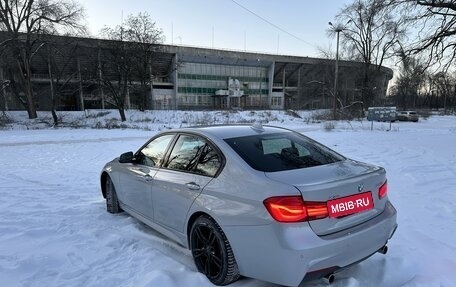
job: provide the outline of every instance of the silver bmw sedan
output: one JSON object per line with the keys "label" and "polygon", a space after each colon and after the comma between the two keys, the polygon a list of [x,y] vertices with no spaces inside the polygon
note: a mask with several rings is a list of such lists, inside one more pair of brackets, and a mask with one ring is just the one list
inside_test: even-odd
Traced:
{"label": "silver bmw sedan", "polygon": [[157,134],[134,153],[128,152],[106,164],[101,173],[101,188],[109,213],[126,212],[175,241],[191,250],[198,271],[204,273],[213,284],[226,285],[236,281],[241,275],[289,286],[298,286],[302,281],[324,279],[331,284],[335,279],[335,273],[378,252],[385,254],[388,250],[386,244],[397,228],[395,208],[388,199],[386,173],[383,168],[349,159],[299,133],[284,128],[256,125],[232,125],[175,129]]}

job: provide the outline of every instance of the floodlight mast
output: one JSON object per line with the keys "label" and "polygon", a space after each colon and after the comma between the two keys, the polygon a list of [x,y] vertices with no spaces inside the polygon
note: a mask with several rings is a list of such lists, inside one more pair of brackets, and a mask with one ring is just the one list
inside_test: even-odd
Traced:
{"label": "floodlight mast", "polygon": [[[333,103],[333,119],[336,120],[337,118],[337,106],[338,86],[338,80],[339,60],[339,36],[340,32],[344,30],[346,28],[344,26],[340,25],[333,26],[332,22],[327,22],[336,33],[337,37],[336,45],[336,49],[335,70],[334,82]],[[350,20],[344,25],[346,25],[352,21]]]}

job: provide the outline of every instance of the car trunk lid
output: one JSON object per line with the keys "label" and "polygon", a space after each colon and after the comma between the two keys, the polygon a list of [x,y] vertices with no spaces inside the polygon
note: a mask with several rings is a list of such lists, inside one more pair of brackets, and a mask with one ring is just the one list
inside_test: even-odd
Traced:
{"label": "car trunk lid", "polygon": [[360,224],[374,217],[382,212],[385,206],[386,200],[380,200],[378,197],[378,189],[386,181],[385,169],[351,160],[345,160],[335,163],[314,167],[276,172],[264,173],[270,179],[295,186],[301,193],[305,202],[326,202],[337,199],[345,198],[370,192],[373,205],[372,209],[344,216],[332,218],[328,217],[321,219],[309,221],[310,226],[317,235],[325,235],[340,231]]}

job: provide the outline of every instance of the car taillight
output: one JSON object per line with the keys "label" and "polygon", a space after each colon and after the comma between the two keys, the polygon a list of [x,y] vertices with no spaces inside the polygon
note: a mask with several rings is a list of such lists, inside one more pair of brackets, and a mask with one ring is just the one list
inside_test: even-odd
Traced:
{"label": "car taillight", "polygon": [[264,204],[271,216],[276,220],[280,222],[299,222],[318,219],[327,217],[328,213],[326,203],[318,202],[304,202],[301,196],[279,196],[277,197],[272,197],[264,200]]}
{"label": "car taillight", "polygon": [[310,220],[308,221],[313,220],[325,218],[328,216],[328,212],[327,205],[325,202],[307,202],[305,203],[307,210],[308,218],[306,219]]}
{"label": "car taillight", "polygon": [[388,190],[387,183],[385,180],[385,183],[381,186],[380,187],[378,192],[378,196],[380,200],[381,199],[385,197],[386,197]]}

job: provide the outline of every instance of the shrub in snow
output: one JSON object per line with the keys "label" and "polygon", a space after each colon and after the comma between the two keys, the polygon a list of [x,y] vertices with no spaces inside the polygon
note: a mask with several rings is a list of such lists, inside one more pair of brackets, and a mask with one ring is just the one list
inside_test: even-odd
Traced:
{"label": "shrub in snow", "polygon": [[12,120],[5,111],[2,111],[0,114],[0,128],[5,128],[8,124],[12,123]]}
{"label": "shrub in snow", "polygon": [[111,113],[109,112],[111,111],[98,111],[100,112],[92,113],[88,112],[86,117],[89,118],[98,118],[103,117]]}
{"label": "shrub in snow", "polygon": [[333,131],[331,130],[335,129],[336,125],[335,123],[331,121],[328,121],[324,123],[323,126],[325,131]]}
{"label": "shrub in snow", "polygon": [[300,118],[300,119],[302,118],[298,113],[293,110],[286,110],[285,113],[286,115],[296,118]]}
{"label": "shrub in snow", "polygon": [[313,123],[314,122],[319,122],[327,120],[329,120],[333,119],[332,111],[328,110],[321,110],[323,111],[319,111],[312,113],[311,118]]}

